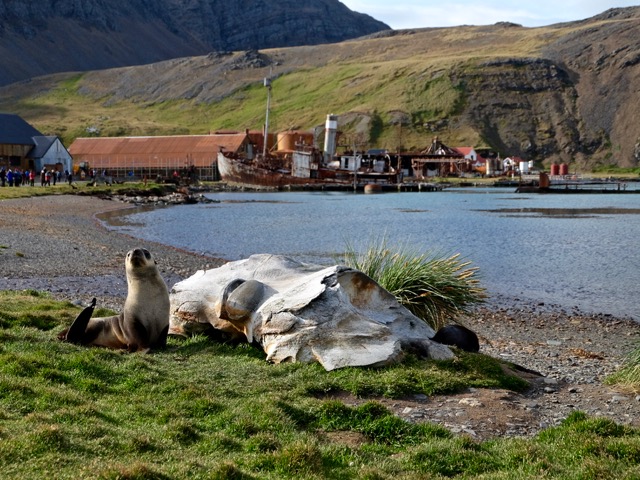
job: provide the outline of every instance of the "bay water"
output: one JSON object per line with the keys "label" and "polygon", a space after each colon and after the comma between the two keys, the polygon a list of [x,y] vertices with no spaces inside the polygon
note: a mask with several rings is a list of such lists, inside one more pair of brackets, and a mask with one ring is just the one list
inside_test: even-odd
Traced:
{"label": "bay water", "polygon": [[489,295],[566,308],[579,308],[582,312],[607,314],[639,320],[640,274],[640,194],[517,194],[511,189],[489,188],[458,188],[435,192],[409,192],[368,195],[345,192],[230,192],[206,194],[214,203],[132,210],[121,218],[106,220],[106,227],[137,237],[228,260],[238,260],[256,253],[284,254],[305,262],[331,264],[350,246],[362,251],[383,239],[392,247],[398,245],[411,251],[432,253],[438,256],[457,254],[477,268],[481,283]]}

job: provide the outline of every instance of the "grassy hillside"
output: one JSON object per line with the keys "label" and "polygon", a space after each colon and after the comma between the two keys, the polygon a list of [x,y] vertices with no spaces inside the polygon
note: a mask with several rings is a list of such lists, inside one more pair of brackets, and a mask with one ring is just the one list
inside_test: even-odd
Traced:
{"label": "grassy hillside", "polygon": [[[634,77],[624,77],[631,83],[624,91],[608,92],[607,102],[601,101],[603,87],[593,84],[600,77],[581,74],[579,59],[572,53],[575,65],[570,69],[561,57],[565,51],[590,51],[593,35],[632,35],[640,26],[634,9],[623,19],[601,19],[532,29],[506,24],[482,27],[464,27],[395,32],[338,44],[266,50],[259,52],[216,53],[137,67],[43,77],[0,89],[0,110],[19,114],[44,133],[60,135],[67,145],[77,136],[107,136],[205,133],[216,129],[259,129],[264,123],[266,93],[261,80],[270,75],[273,79],[270,130],[307,129],[322,125],[328,113],[340,114],[340,126],[347,144],[355,142],[369,148],[410,149],[426,147],[437,134],[446,144],[491,148],[503,155],[515,155],[543,162],[556,161],[634,166],[633,147],[640,134],[632,119],[620,114],[603,125],[603,111],[608,103],[625,104],[635,100]],[[604,61],[599,76],[603,78],[605,68],[615,68]],[[631,76],[634,65],[623,73]]]}
{"label": "grassy hillside", "polygon": [[[189,132],[206,131],[210,128],[254,128],[260,126],[264,119],[265,93],[260,81],[271,72],[279,78],[274,82],[274,113],[283,118],[291,118],[296,126],[309,127],[322,122],[325,115],[331,111],[339,114],[354,111],[423,110],[423,100],[414,105],[416,98],[427,96],[430,77],[463,62],[484,57],[494,57],[496,48],[509,48],[500,54],[511,56],[534,55],[541,44],[540,37],[550,34],[546,30],[500,29],[493,33],[486,27],[466,27],[458,29],[428,29],[412,33],[321,46],[266,50],[266,54],[281,64],[261,68],[231,72],[222,100],[203,104],[174,96],[171,91],[181,88],[174,85],[149,85],[147,91],[131,95],[129,100],[113,102],[110,97],[121,97],[116,80],[141,67],[122,68],[99,72],[41,77],[33,82],[6,87],[0,93],[0,108],[21,114],[40,129],[55,128],[64,129],[66,138],[72,138],[93,122],[117,134],[117,129],[148,132],[158,129],[168,131],[178,128]],[[184,59],[181,70],[189,70],[196,65],[197,60]],[[154,97],[158,89],[165,90],[166,94]],[[216,83],[212,77],[202,83]],[[428,101],[439,103],[440,99],[434,98]],[[188,81],[194,82],[193,74]]]}

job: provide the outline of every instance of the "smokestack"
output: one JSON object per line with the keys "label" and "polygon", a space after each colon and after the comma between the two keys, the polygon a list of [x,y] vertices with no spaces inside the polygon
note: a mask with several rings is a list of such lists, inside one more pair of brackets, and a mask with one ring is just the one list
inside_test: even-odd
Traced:
{"label": "smokestack", "polygon": [[336,151],[336,141],[338,120],[338,116],[333,114],[329,114],[326,119],[325,130],[324,155],[327,162],[335,155]]}

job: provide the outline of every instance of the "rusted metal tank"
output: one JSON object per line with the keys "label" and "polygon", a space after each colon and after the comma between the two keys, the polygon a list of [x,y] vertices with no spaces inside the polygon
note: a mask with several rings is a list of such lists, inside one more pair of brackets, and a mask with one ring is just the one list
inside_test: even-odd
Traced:
{"label": "rusted metal tank", "polygon": [[569,173],[569,169],[568,164],[564,163],[559,165],[559,174],[562,175],[568,175]]}
{"label": "rusted metal tank", "polygon": [[560,170],[560,166],[559,165],[555,163],[550,166],[550,175],[555,176],[559,175]]}
{"label": "rusted metal tank", "polygon": [[364,193],[367,194],[371,194],[382,193],[382,186],[378,184],[371,183],[364,185]]}
{"label": "rusted metal tank", "polygon": [[313,133],[304,131],[287,131],[278,133],[277,138],[277,151],[292,151],[296,150],[296,145],[313,145]]}

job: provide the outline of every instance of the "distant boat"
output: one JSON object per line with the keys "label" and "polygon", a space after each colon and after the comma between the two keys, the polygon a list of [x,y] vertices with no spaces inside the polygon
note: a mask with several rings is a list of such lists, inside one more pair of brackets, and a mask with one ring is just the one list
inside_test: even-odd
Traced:
{"label": "distant boat", "polygon": [[324,152],[313,146],[313,136],[312,132],[287,131],[279,133],[274,150],[269,150],[269,141],[268,124],[271,86],[269,79],[265,79],[264,84],[268,90],[266,119],[264,132],[260,135],[262,142],[262,153],[258,153],[259,145],[252,146],[247,153],[233,154],[229,152],[219,152],[217,160],[220,176],[223,181],[247,185],[279,188],[291,185],[320,185],[362,188],[367,184],[377,184],[394,185],[402,183],[402,172],[399,166],[392,166],[391,157],[384,151],[375,151],[368,153],[354,151],[336,156],[337,116],[327,115],[324,148]]}
{"label": "distant boat", "polygon": [[[325,163],[323,154],[315,148],[303,148],[285,153],[274,154],[263,157],[259,155],[252,158],[220,152],[218,156],[218,170],[223,181],[247,185],[281,188],[290,185],[319,185],[361,188],[369,184],[392,185],[402,183],[402,174],[390,165],[390,158],[378,155],[354,154],[336,157],[329,163]],[[355,170],[347,165],[356,163]]]}
{"label": "distant boat", "polygon": [[[275,151],[259,154],[234,154],[227,152],[218,152],[218,170],[223,181],[248,185],[280,188],[290,185],[331,185],[347,187],[362,188],[367,184],[395,185],[402,183],[401,169],[393,166],[391,157],[385,152],[376,151],[371,153],[359,152],[349,152],[336,156],[331,149],[335,134],[335,128],[327,128],[324,152],[312,145],[313,135],[309,132],[296,132],[290,131],[279,133]],[[335,116],[328,115],[327,125],[334,126]]]}

